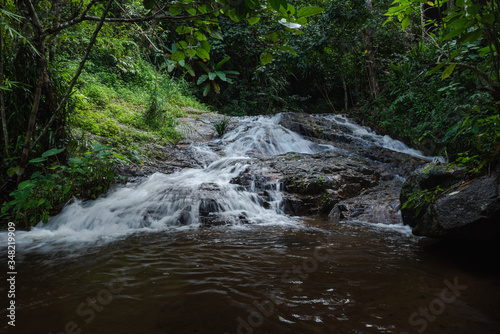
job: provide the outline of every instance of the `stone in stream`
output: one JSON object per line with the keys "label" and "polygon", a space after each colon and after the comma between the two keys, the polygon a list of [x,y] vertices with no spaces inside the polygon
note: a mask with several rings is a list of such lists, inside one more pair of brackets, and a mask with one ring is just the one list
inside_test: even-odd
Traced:
{"label": "stone in stream", "polygon": [[500,236],[500,170],[498,169],[488,174],[476,177],[471,180],[465,179],[466,173],[463,169],[447,169],[443,166],[431,165],[426,168],[418,170],[410,176],[403,186],[401,194],[401,203],[406,202],[412,193],[433,189],[438,185],[446,191],[438,194],[432,203],[423,203],[418,216],[415,217],[415,208],[406,208],[402,210],[404,224],[410,225],[413,229],[413,233],[417,235],[449,239],[490,240],[497,240]]}

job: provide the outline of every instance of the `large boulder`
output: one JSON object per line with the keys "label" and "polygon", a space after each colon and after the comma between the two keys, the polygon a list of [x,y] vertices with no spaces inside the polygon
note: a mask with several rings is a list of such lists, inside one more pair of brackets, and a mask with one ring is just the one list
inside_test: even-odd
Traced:
{"label": "large boulder", "polygon": [[436,189],[438,186],[445,191],[437,194],[431,203],[421,201],[419,205],[402,209],[403,222],[413,228],[412,232],[416,235],[450,239],[463,239],[488,240],[500,238],[500,170],[469,180],[465,178],[466,174],[464,170],[458,169],[448,169],[443,166],[433,164],[417,171],[409,177],[403,186],[400,197],[401,203],[405,203],[410,198],[411,194]]}

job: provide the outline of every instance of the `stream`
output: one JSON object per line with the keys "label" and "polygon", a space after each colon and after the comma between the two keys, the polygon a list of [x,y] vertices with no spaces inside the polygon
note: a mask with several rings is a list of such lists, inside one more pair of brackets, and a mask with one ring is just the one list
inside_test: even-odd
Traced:
{"label": "stream", "polygon": [[[46,224],[16,233],[16,327],[2,323],[2,332],[9,333],[95,334],[114,333],[210,333],[500,333],[500,277],[497,266],[487,256],[499,250],[485,245],[455,244],[413,236],[409,227],[398,224],[370,223],[353,220],[334,223],[325,219],[291,216],[283,212],[283,186],[278,179],[270,177],[265,184],[256,180],[245,186],[233,182],[263,158],[292,152],[311,154],[328,151],[344,152],[345,148],[309,140],[279,125],[281,117],[245,117],[221,139],[192,145],[200,164],[200,168],[187,168],[172,174],[156,173],[141,181],[119,186],[98,200],[85,202],[76,200]],[[386,136],[380,136],[339,116],[317,116],[347,124],[351,138],[422,158],[420,153]],[[1,285],[2,304],[1,317],[7,319],[7,285]],[[7,234],[3,231],[0,235],[2,253],[6,255]],[[0,274],[3,283],[9,278],[6,268]]]}

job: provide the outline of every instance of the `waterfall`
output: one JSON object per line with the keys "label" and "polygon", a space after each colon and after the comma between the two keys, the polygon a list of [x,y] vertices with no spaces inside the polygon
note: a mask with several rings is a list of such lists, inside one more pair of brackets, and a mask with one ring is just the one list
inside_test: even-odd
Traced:
{"label": "waterfall", "polygon": [[[76,200],[66,206],[59,215],[50,218],[47,224],[40,223],[29,232],[20,232],[20,237],[28,243],[35,243],[38,239],[51,238],[55,240],[83,240],[110,239],[136,231],[200,228],[225,225],[245,227],[251,224],[274,224],[297,225],[298,221],[283,214],[281,203],[283,196],[279,180],[266,180],[266,182],[251,182],[244,186],[233,181],[243,176],[252,181],[252,175],[248,173],[252,166],[267,157],[292,152],[312,154],[327,150],[339,150],[332,146],[319,144],[305,139],[296,133],[279,125],[282,115],[270,116],[236,118],[237,124],[233,130],[225,134],[223,138],[214,140],[213,145],[193,144],[191,148],[195,156],[203,163],[201,168],[188,168],[172,174],[155,173],[141,182],[119,186],[104,196],[94,201],[85,201]],[[376,134],[351,122],[346,117],[334,116],[321,116],[341,123],[351,129],[351,136],[406,153],[420,156],[419,152],[410,149],[400,142]],[[223,147],[215,152],[213,146]],[[260,163],[259,168],[265,168]]]}

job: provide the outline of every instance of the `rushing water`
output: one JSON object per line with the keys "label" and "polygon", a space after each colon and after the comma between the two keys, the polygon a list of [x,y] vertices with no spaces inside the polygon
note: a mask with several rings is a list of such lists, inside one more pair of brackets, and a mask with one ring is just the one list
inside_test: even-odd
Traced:
{"label": "rushing water", "polygon": [[[74,202],[47,224],[26,232],[17,232],[16,328],[8,327],[4,321],[1,329],[16,333],[323,333],[499,333],[498,313],[500,302],[499,275],[481,259],[482,253],[464,252],[454,246],[412,236],[408,227],[356,223],[336,224],[324,221],[285,216],[281,210],[281,194],[279,182],[265,184],[266,200],[256,185],[243,188],[229,181],[247,170],[253,162],[252,158],[289,152],[313,153],[337,148],[313,143],[279,126],[277,117],[242,118],[239,126],[220,141],[223,153],[216,153],[204,145],[196,148],[206,167],[186,170],[169,175],[154,174],[143,182],[118,188],[103,198],[89,203]],[[1,318],[6,319],[6,308],[2,305]],[[207,229],[203,225],[215,222],[217,226]],[[4,232],[1,236],[2,245],[6,245]],[[2,296],[8,292],[2,284]],[[0,277],[5,282],[5,269]]]}

